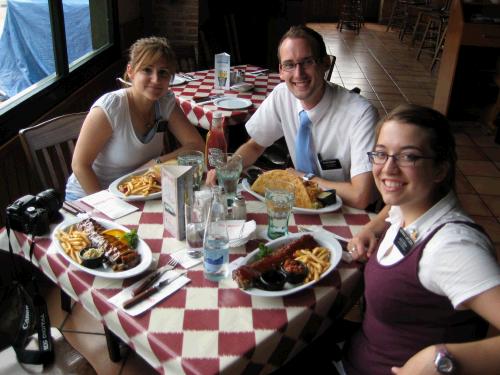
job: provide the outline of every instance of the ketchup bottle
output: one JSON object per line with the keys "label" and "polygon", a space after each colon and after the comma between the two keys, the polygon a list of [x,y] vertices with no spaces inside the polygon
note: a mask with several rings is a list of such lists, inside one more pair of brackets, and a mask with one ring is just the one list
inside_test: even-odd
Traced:
{"label": "ketchup bottle", "polygon": [[207,169],[209,170],[214,168],[214,164],[210,161],[219,154],[222,153],[227,153],[227,144],[224,131],[224,118],[221,112],[215,112],[213,115],[213,119],[211,124],[210,129],[206,137],[206,149],[205,151],[207,163]]}

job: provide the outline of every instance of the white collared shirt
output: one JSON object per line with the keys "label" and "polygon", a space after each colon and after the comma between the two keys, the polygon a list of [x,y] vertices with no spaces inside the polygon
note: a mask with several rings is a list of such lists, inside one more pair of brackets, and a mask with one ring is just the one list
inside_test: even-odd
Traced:
{"label": "white collared shirt", "polygon": [[[421,283],[426,289],[439,295],[448,297],[456,309],[464,301],[500,284],[500,269],[493,255],[493,248],[491,243],[485,235],[467,225],[461,224],[449,224],[440,229],[427,244],[420,259],[418,276]],[[472,221],[465,213],[459,204],[455,194],[451,192],[410,225],[404,228],[410,237],[414,237],[415,245],[424,238],[435,228],[443,223],[453,221]],[[379,248],[377,259],[381,265],[393,265],[404,257],[393,244],[403,219],[399,206],[393,206],[389,212],[389,216],[387,220],[391,225]]]}

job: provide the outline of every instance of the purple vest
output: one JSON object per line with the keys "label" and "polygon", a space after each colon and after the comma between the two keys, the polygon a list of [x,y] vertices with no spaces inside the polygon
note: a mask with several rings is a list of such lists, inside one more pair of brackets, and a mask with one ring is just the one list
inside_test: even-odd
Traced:
{"label": "purple vest", "polygon": [[[418,244],[400,261],[390,266],[380,265],[375,254],[369,260],[364,270],[366,310],[361,330],[352,337],[343,364],[348,374],[391,375],[391,366],[402,366],[409,358],[422,349],[430,345],[446,342],[461,342],[474,340],[484,337],[486,332],[484,321],[471,311],[456,311],[447,297],[440,296],[424,288],[418,278],[418,264],[426,244],[445,223],[436,228],[423,240]],[[478,225],[466,222],[452,222],[467,224],[478,230],[483,231]]]}

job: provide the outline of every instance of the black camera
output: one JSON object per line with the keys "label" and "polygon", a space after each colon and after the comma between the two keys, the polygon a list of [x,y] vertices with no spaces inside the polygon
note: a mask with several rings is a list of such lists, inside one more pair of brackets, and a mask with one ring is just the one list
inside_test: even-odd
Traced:
{"label": "black camera", "polygon": [[38,235],[42,235],[49,232],[49,226],[51,222],[55,222],[59,220],[61,216],[59,210],[62,206],[62,200],[58,192],[53,189],[48,189],[34,196],[30,194],[20,198],[7,207],[6,213],[9,227],[14,230],[29,234]]}

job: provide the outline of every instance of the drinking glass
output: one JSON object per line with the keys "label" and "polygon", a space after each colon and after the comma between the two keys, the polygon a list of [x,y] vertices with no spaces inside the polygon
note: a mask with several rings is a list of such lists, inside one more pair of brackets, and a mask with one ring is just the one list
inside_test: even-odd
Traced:
{"label": "drinking glass", "polygon": [[237,190],[237,186],[242,170],[242,158],[240,155],[231,153],[222,153],[216,158],[215,163],[215,167],[218,181],[219,185],[223,187],[227,199],[232,201],[236,194]]}
{"label": "drinking glass", "polygon": [[202,205],[195,203],[191,204],[185,204],[185,212],[186,234],[186,241],[188,246],[187,251],[188,255],[192,258],[198,258],[202,257],[203,251],[203,245],[204,233],[207,216],[207,209]]}
{"label": "drinking glass", "polygon": [[269,181],[265,186],[265,199],[268,215],[268,228],[267,233],[269,238],[274,239],[286,235],[288,232],[288,223],[291,211],[294,204],[294,192],[295,190],[293,184],[282,181]]}
{"label": "drinking glass", "polygon": [[178,165],[185,166],[193,166],[193,189],[196,191],[200,189],[201,187],[204,169],[204,153],[199,151],[189,150],[191,151],[187,151],[180,153],[177,157],[177,161]]}

